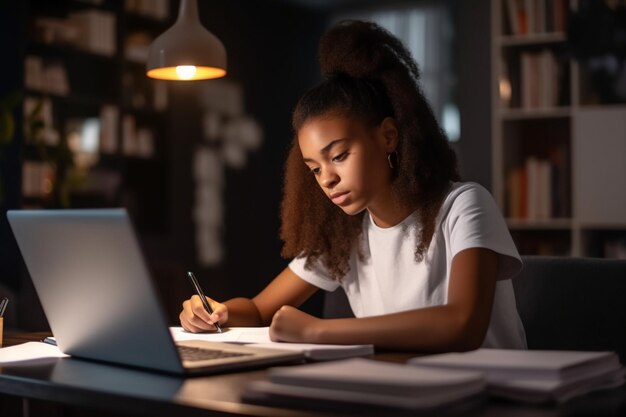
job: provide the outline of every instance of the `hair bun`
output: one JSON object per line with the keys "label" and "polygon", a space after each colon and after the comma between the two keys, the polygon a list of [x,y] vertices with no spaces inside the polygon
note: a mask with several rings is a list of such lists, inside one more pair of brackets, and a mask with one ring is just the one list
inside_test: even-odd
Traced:
{"label": "hair bun", "polygon": [[326,77],[334,74],[343,73],[356,78],[375,78],[390,69],[397,69],[399,63],[416,81],[419,76],[417,68],[410,54],[401,42],[382,27],[372,22],[368,22],[352,20],[345,20],[333,26],[321,39],[319,46],[319,56],[321,71]]}

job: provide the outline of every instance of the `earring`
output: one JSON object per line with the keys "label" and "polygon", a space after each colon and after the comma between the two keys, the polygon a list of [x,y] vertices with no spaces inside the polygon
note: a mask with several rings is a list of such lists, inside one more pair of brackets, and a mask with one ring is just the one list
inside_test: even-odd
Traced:
{"label": "earring", "polygon": [[[393,151],[393,152],[388,154],[387,156],[388,162],[390,168],[393,169],[397,166],[398,162],[398,158],[397,151]],[[393,156],[393,161],[392,158],[392,154]]]}

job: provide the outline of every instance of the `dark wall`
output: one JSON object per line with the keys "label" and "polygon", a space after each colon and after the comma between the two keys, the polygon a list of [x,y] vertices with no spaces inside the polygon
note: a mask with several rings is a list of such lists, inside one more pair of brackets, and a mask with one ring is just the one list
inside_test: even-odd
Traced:
{"label": "dark wall", "polygon": [[[172,125],[172,150],[173,168],[171,189],[174,207],[172,220],[176,259],[183,268],[193,268],[212,296],[221,300],[236,296],[253,296],[287,265],[287,261],[280,257],[281,243],[278,237],[283,165],[291,138],[291,112],[300,95],[320,80],[317,59],[317,43],[326,26],[325,13],[298,8],[281,2],[263,2],[235,0],[224,2],[199,2],[202,23],[225,44],[228,56],[228,79],[242,85],[245,98],[245,113],[252,117],[261,125],[264,135],[262,148],[249,154],[248,164],[241,170],[226,168],[224,196],[225,206],[225,223],[222,231],[226,254],[223,264],[215,268],[202,268],[195,265],[194,226],[192,217],[193,195],[193,180],[191,176],[192,149],[202,136],[201,123],[201,111],[197,102],[197,91],[205,81],[197,83],[171,83],[173,116]],[[185,271],[164,267],[164,274],[181,274]],[[317,298],[309,306],[312,312],[319,311],[319,302]],[[187,284],[183,281],[183,291],[191,291]],[[184,275],[170,278],[184,280]]]}
{"label": "dark wall", "polygon": [[475,0],[473,1],[455,1],[455,13],[457,53],[457,64],[459,108],[461,119],[461,137],[456,147],[460,162],[461,174],[464,180],[477,182],[491,189],[491,104],[490,27],[490,0]]}
{"label": "dark wall", "polygon": [[[9,142],[0,143],[0,293],[0,297],[7,296],[14,302],[14,292],[18,290],[20,281],[20,275],[23,267],[17,246],[14,241],[5,213],[7,209],[14,209],[19,207],[20,195],[19,179],[21,175],[20,156],[21,104],[12,109],[15,125],[15,133]],[[0,65],[0,103],[20,87],[23,72],[21,42],[15,42],[23,36],[24,30],[20,20],[15,17],[23,15],[25,7],[24,2],[0,1],[0,47],[3,52],[3,65]],[[5,320],[5,327],[15,326],[14,305],[9,304]]]}

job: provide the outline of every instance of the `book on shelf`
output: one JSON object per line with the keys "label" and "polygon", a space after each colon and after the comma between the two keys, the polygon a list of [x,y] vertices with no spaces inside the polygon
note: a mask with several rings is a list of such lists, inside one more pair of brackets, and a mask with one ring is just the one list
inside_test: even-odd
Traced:
{"label": "book on shelf", "polygon": [[76,46],[91,52],[109,57],[114,55],[116,51],[116,16],[112,13],[95,9],[89,9],[87,10],[70,13],[68,16],[68,21],[80,30],[80,35],[76,41]]}
{"label": "book on shelf", "polygon": [[513,35],[522,35],[546,33],[559,32],[564,32],[567,30],[568,0],[504,0],[504,16],[507,23],[508,34]]}
{"label": "book on shelf", "polygon": [[125,0],[125,10],[154,19],[161,20],[166,20],[169,16],[169,0]]}
{"label": "book on shelf", "polygon": [[422,367],[433,367],[437,369],[480,371],[484,373],[487,383],[487,391],[492,395],[509,399],[533,403],[564,402],[575,397],[592,391],[617,387],[624,383],[625,371],[614,352],[603,352],[528,350],[480,349],[463,353],[450,353],[420,357],[411,359],[410,364]]}
{"label": "book on shelf", "polygon": [[539,52],[522,52],[520,55],[520,61],[521,69],[519,78],[521,94],[521,108],[544,108],[555,107],[561,104],[560,88],[562,71],[560,67],[554,52],[549,49],[544,49]]}
{"label": "book on shelf", "polygon": [[269,369],[269,381],[256,381],[248,385],[244,394],[244,400],[279,402],[296,402],[314,408],[316,404],[327,407],[331,405],[343,406],[349,409],[354,406],[381,407],[414,411],[430,410],[469,401],[483,395],[485,390],[485,380],[482,373],[470,371],[442,370],[404,365],[359,358],[304,365],[295,367],[281,367]]}
{"label": "book on shelf", "polygon": [[508,217],[516,219],[539,220],[544,220],[556,218],[565,218],[570,217],[569,174],[566,151],[561,148],[555,148],[550,151],[549,157],[541,158],[532,155],[526,158],[523,164],[512,167],[509,171],[506,178],[506,189],[507,193],[506,212]]}
{"label": "book on shelf", "polygon": [[100,151],[105,154],[115,154],[118,149],[118,135],[119,113],[119,108],[114,105],[102,105],[100,112]]}
{"label": "book on shelf", "polygon": [[53,163],[36,161],[24,161],[22,165],[22,195],[25,197],[42,198],[48,196],[52,193],[56,175],[55,167]]}
{"label": "book on shelf", "polygon": [[24,62],[24,78],[25,86],[29,89],[45,93],[49,93],[60,96],[67,96],[70,91],[70,87],[65,66],[61,63],[57,62],[45,62],[41,57],[34,55],[27,55]]}

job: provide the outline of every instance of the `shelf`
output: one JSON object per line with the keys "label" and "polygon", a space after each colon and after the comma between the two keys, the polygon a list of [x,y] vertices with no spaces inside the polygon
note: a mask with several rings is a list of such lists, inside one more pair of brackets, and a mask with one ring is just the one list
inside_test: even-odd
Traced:
{"label": "shelf", "polygon": [[587,222],[579,224],[579,227],[584,231],[619,231],[626,232],[626,222],[622,223],[592,223]]}
{"label": "shelf", "polygon": [[613,103],[609,104],[580,104],[576,107],[572,109],[572,111],[583,110],[585,111],[590,110],[626,110],[626,103]]}
{"label": "shelf", "polygon": [[[130,114],[135,116],[139,118],[163,117],[167,109],[162,110],[158,110],[150,107],[142,108],[137,108],[129,106],[122,106],[121,111],[126,114]],[[151,120],[151,124],[152,123],[156,122]]]}
{"label": "shelf", "polygon": [[144,61],[139,61],[131,59],[127,58],[129,57],[124,57],[124,64],[127,66],[129,70],[134,70],[144,72],[146,71],[146,62]]}
{"label": "shelf", "polygon": [[28,88],[24,91],[27,96],[42,98],[49,98],[54,101],[60,103],[69,103],[83,106],[98,107],[105,105],[117,105],[112,100],[108,100],[93,96],[82,94],[71,93],[67,95],[60,95],[43,91],[36,90]]}
{"label": "shelf", "polygon": [[536,33],[524,35],[513,35],[501,36],[496,39],[497,44],[503,47],[518,47],[537,46],[552,45],[565,44],[567,41],[567,34],[560,32],[554,32],[552,33]]}
{"label": "shelf", "polygon": [[[75,184],[71,194],[70,207],[90,207],[131,205],[140,215],[139,227],[143,233],[161,234],[169,228],[169,208],[163,202],[170,171],[167,144],[169,120],[167,110],[156,110],[152,104],[166,102],[167,97],[156,96],[167,92],[163,84],[156,84],[145,77],[145,62],[129,62],[125,57],[124,42],[133,32],[146,32],[150,37],[161,33],[171,25],[170,10],[161,10],[167,19],[138,14],[127,9],[132,3],[116,0],[105,0],[99,4],[74,0],[64,0],[55,5],[46,0],[33,0],[24,7],[23,21],[25,28],[19,50],[24,75],[22,87],[32,106],[41,98],[51,105],[40,116],[48,127],[64,136],[77,119],[99,118],[101,123],[101,146],[106,142],[104,149],[115,151],[111,153],[99,153],[83,184]],[[57,20],[66,21],[71,13],[94,10],[95,13],[83,16],[88,24],[93,20],[107,30],[102,32],[83,48],[79,38],[74,39],[63,25],[55,26]],[[124,137],[133,133],[138,135],[141,128],[151,133],[150,156],[124,155]],[[21,141],[20,157],[22,162],[36,162],[42,159],[38,145]],[[48,200],[37,198],[22,198],[23,205],[52,207],[61,203],[56,195]],[[44,146],[43,150],[51,157],[56,157],[60,150],[54,146]],[[92,144],[95,139],[94,130],[90,130],[85,140]],[[144,135],[141,149],[146,153],[148,141]],[[160,8],[170,3],[153,2]],[[35,88],[25,88],[26,79]],[[130,115],[136,123],[125,122]],[[153,7],[152,2],[146,0],[144,4]],[[129,82],[127,74],[136,75]],[[43,83],[54,78],[61,81]],[[110,105],[116,111],[108,111]],[[94,49],[85,49],[92,44]]]}
{"label": "shelf", "polygon": [[573,110],[569,107],[551,107],[549,108],[518,108],[514,109],[510,108],[504,109],[499,109],[500,113],[500,117],[504,120],[521,120],[544,119],[567,118],[571,116]]}
{"label": "shelf", "polygon": [[[591,87],[592,81],[569,51],[568,36],[564,29],[579,0],[566,0],[557,20],[556,14],[531,14],[534,23],[514,20],[520,15],[511,13],[512,5],[537,10],[556,4],[550,0],[534,0],[530,2],[514,2],[507,0],[492,0],[492,32],[494,36],[491,43],[492,95],[493,194],[506,217],[506,222],[521,254],[553,254],[569,256],[610,256],[613,241],[626,241],[626,214],[623,210],[626,194],[624,184],[625,172],[623,158],[626,142],[625,124],[626,104],[602,105]],[[549,33],[532,33],[538,28],[557,31]],[[503,34],[520,31],[531,31],[522,35]]]}
{"label": "shelf", "polygon": [[135,12],[127,12],[125,17],[127,26],[132,27],[138,27],[144,30],[155,34],[159,34],[167,29],[172,25],[166,20],[160,20],[156,18],[150,16],[139,14]]}
{"label": "shelf", "polygon": [[506,219],[508,227],[512,230],[567,230],[571,228],[573,223],[571,218],[557,218],[541,220],[515,219],[510,218]]}
{"label": "shelf", "polygon": [[91,51],[87,49],[82,49],[73,45],[65,44],[50,44],[33,41],[27,45],[26,54],[38,55],[43,58],[56,59],[63,58],[63,59],[80,57],[96,61],[110,63],[112,66],[115,62],[115,58],[116,52],[111,55],[107,55]]}

